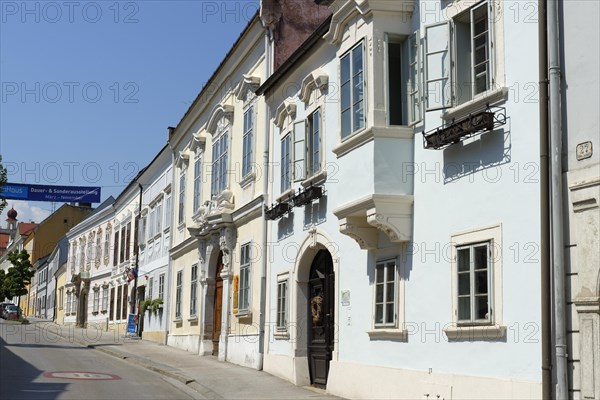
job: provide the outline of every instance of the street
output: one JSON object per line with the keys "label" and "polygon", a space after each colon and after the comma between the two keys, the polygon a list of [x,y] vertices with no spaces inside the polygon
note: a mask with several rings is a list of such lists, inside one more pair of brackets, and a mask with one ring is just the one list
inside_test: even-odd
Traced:
{"label": "street", "polygon": [[39,329],[35,324],[22,325],[0,320],[0,399],[159,399],[185,399],[191,397],[185,392],[178,389],[170,383],[163,376],[140,367],[68,341],[46,330]]}

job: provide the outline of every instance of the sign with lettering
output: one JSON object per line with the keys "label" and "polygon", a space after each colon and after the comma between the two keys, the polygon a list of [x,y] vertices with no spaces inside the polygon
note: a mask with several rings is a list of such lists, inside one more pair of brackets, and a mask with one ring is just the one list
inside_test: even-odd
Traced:
{"label": "sign with lettering", "polygon": [[7,199],[34,201],[59,202],[72,202],[99,203],[101,195],[101,187],[69,186],[60,186],[40,185],[28,184],[6,183],[0,187],[0,197]]}

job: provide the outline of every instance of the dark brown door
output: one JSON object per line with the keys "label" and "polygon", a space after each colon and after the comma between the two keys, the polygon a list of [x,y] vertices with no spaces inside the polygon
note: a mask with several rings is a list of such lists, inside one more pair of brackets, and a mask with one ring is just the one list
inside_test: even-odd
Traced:
{"label": "dark brown door", "polygon": [[320,387],[326,387],[330,362],[332,357],[334,337],[334,297],[335,283],[332,258],[329,252],[325,250],[320,250],[315,257],[311,266],[309,286],[308,337],[308,355],[311,384]]}
{"label": "dark brown door", "polygon": [[223,285],[223,281],[221,277],[221,273],[223,268],[222,255],[222,251],[218,257],[215,280],[214,308],[213,311],[213,334],[212,338],[213,344],[213,350],[212,355],[218,356],[219,346],[219,340],[221,332],[222,314],[222,305]]}

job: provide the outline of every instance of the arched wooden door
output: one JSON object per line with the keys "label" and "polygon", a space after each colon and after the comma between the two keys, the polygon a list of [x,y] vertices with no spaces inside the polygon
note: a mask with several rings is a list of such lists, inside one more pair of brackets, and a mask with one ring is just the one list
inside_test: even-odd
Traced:
{"label": "arched wooden door", "polygon": [[326,386],[330,363],[334,345],[334,326],[335,320],[334,316],[335,304],[335,280],[332,257],[328,251],[320,250],[315,257],[311,266],[309,283],[308,338],[308,356],[311,385],[322,387]]}
{"label": "arched wooden door", "polygon": [[223,267],[223,255],[221,251],[218,256],[215,279],[215,286],[213,314],[213,336],[212,334],[213,350],[212,355],[218,356],[219,350],[219,340],[221,332],[222,316],[222,308],[223,286],[223,281],[221,274]]}

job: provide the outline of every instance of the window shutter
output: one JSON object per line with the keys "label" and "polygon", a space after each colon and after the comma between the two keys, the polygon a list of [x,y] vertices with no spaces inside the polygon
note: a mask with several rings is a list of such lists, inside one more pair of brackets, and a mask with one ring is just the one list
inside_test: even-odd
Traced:
{"label": "window shutter", "polygon": [[438,110],[453,106],[452,105],[451,53],[450,48],[450,22],[444,22],[425,27],[425,79],[424,86],[426,111]]}
{"label": "window shutter", "polygon": [[421,121],[422,119],[423,100],[421,83],[422,79],[422,62],[421,51],[422,47],[420,44],[419,32],[418,30],[408,38],[409,73],[407,93],[407,103],[409,106],[409,124],[415,124]]}
{"label": "window shutter", "polygon": [[306,167],[305,163],[306,153],[305,138],[306,132],[305,121],[304,120],[294,124],[294,135],[293,139],[294,143],[293,156],[293,176],[294,182],[300,181],[305,179],[306,175]]}

